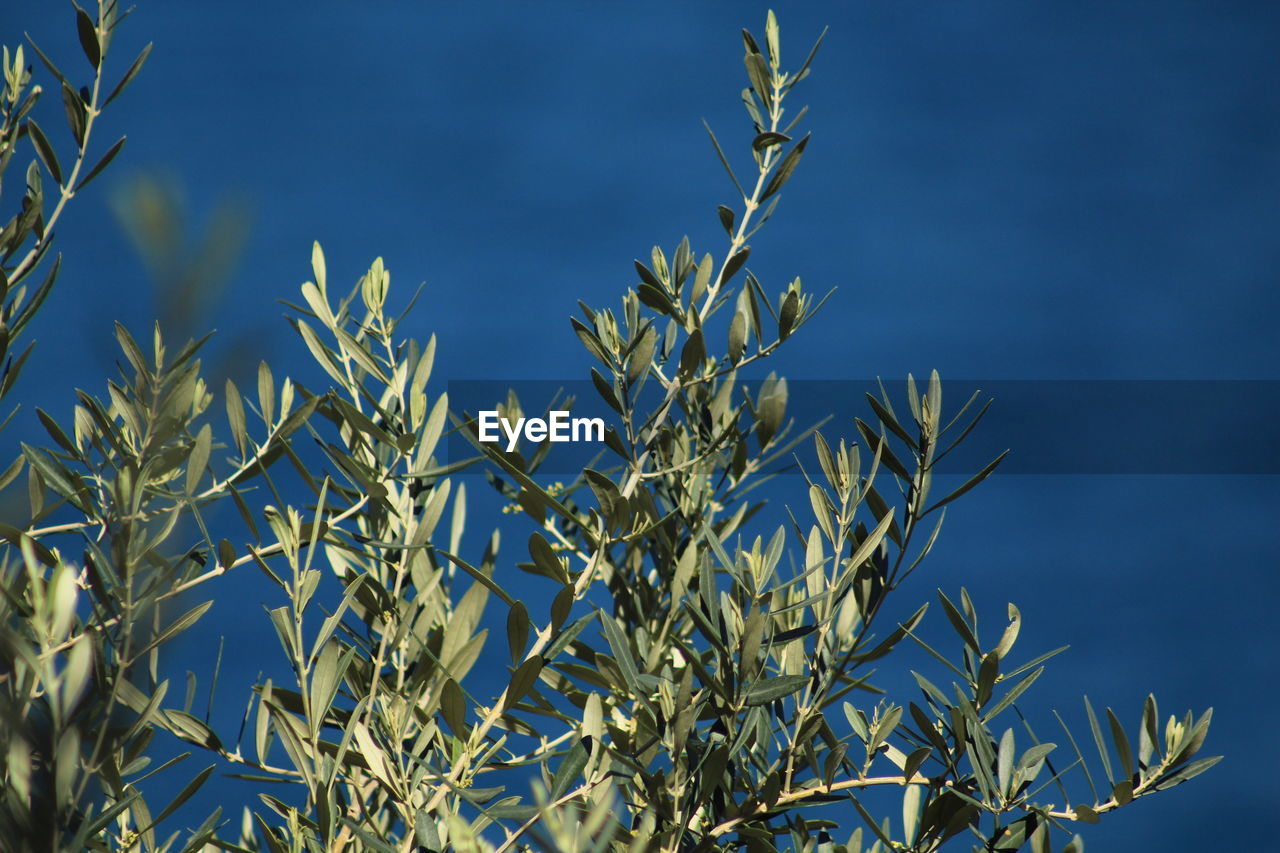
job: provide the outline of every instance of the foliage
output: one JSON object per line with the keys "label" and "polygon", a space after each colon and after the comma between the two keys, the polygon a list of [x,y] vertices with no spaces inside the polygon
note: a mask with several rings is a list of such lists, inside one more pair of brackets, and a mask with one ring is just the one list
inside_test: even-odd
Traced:
{"label": "foliage", "polygon": [[[935,544],[948,505],[993,473],[998,458],[945,497],[932,493],[934,468],[983,417],[976,398],[945,416],[940,378],[907,383],[907,411],[874,397],[852,443],[787,422],[787,381],[770,374],[752,394],[741,371],[789,342],[823,305],[797,278],[774,295],[746,268],[751,238],[768,220],[808,145],[803,108],[787,117],[796,86],[808,76],[817,45],[794,73],[782,70],[777,21],[769,15],[762,44],[744,32],[754,181],[740,181],[714,134],[711,142],[740,197],[717,210],[729,244],[699,257],[685,239],[669,255],[655,247],[616,312],[585,306],[571,325],[592,359],[591,381],[618,417],[606,436],[606,461],[555,489],[543,484],[547,445],[508,452],[477,440],[475,420],[429,389],[436,343],[408,340],[389,305],[390,275],[379,258],[348,293],[334,292],[318,245],[291,322],[329,385],[315,391],[261,364],[254,394],[205,387],[196,341],[171,351],[158,330],[146,347],[118,326],[124,367],[102,397],[79,390],[72,424],[39,413],[52,444],[25,446],[4,480],[26,474],[31,518],[0,528],[6,542],[0,574],[0,710],[5,726],[0,844],[5,850],[703,850],[934,851],[953,841],[979,849],[1047,851],[1069,828],[1191,778],[1217,760],[1197,758],[1210,716],[1161,719],[1148,696],[1132,742],[1120,717],[1086,707],[1101,777],[1063,725],[1069,749],[1015,732],[1010,717],[1053,653],[1015,663],[1021,616],[1013,604],[997,641],[980,640],[976,605],[964,591],[937,600],[961,647],[956,660],[925,646],[955,677],[945,688],[916,675],[919,695],[894,700],[871,685],[872,669],[919,636],[928,603],[893,619],[899,592]],[[6,96],[0,164],[7,166],[25,139],[35,152],[20,210],[4,229],[4,347],[10,346],[50,289],[57,263],[28,298],[22,285],[44,259],[63,206],[120,148],[83,171],[93,121],[139,68],[146,52],[102,99],[103,61],[120,16],[103,0],[95,17],[74,11],[94,81],[79,94],[41,53],[65,98],[77,156],[65,174],[30,109],[38,95],[20,47],[5,53]],[[279,590],[268,611],[289,677],[254,686],[239,736],[219,732],[162,675],[173,640],[204,616],[218,577],[257,569]],[[758,532],[758,489],[802,441],[815,445],[819,469],[804,472],[810,504],[777,530]],[[497,529],[478,555],[467,553],[465,469],[499,490],[519,516],[502,527],[527,539],[515,560],[502,556]],[[261,783],[260,806],[233,822],[216,809],[196,828],[175,828],[174,815],[218,769]],[[443,463],[442,439],[455,430],[475,443],[474,457]],[[521,594],[532,583],[551,589],[549,613],[531,613]],[[902,809],[874,815],[871,790],[893,791]],[[43,175],[61,188],[55,210],[43,215]],[[1083,768],[1089,794],[1067,794],[1068,774]],[[484,693],[486,672],[506,665],[499,693]],[[5,393],[30,349],[6,366]],[[533,579],[513,581],[511,563]]]}

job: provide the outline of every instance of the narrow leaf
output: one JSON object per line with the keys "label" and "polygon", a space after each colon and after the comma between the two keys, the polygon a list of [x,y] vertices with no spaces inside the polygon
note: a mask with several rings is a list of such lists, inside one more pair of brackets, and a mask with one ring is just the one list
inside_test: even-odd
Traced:
{"label": "narrow leaf", "polygon": [[47,138],[33,118],[27,122],[27,128],[33,144],[39,157],[53,178],[58,184],[62,184],[62,175],[61,168],[54,150]]}
{"label": "narrow leaf", "polygon": [[123,147],[126,141],[126,137],[122,137],[113,144],[75,188],[76,193],[81,190],[94,178],[110,164]]}
{"label": "narrow leaf", "polygon": [[124,75],[104,101],[104,107],[112,102],[116,97],[120,95],[138,74],[146,61],[153,47],[153,43],[148,43],[139,54]]}

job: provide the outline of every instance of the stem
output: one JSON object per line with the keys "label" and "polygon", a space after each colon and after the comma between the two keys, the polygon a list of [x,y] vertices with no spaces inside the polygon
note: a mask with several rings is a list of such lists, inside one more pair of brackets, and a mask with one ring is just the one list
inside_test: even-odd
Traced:
{"label": "stem", "polygon": [[[44,232],[18,264],[10,276],[10,284],[16,284],[32,271],[37,258],[41,257],[46,246],[52,241],[54,228],[70,199],[74,197],[76,184],[87,154],[95,120],[102,111],[98,104],[106,54],[105,45],[95,73],[89,102],[86,107],[85,130],[74,163],[65,183],[60,186],[60,197],[49,217],[45,221]],[[98,28],[103,28],[102,5],[100,1]]]}
{"label": "stem", "polygon": [[936,780],[916,774],[909,779],[902,775],[845,780],[803,789],[788,791],[782,794],[774,804],[768,805],[762,803],[745,813],[720,823],[710,830],[709,837],[717,838],[731,831],[737,826],[755,817],[775,809],[779,806],[797,803],[818,795],[825,795],[844,790],[869,788],[879,786],[904,786],[908,784],[920,784],[929,785],[938,784]]}

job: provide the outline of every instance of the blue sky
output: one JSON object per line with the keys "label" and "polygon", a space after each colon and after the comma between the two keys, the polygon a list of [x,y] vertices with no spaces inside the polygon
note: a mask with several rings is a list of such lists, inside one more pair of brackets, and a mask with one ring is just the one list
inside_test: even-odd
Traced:
{"label": "blue sky", "polygon": [[[315,239],[325,244],[331,277],[353,280],[381,254],[400,294],[426,281],[411,334],[439,334],[441,378],[580,380],[589,364],[566,322],[578,298],[604,306],[635,281],[630,260],[689,235],[697,251],[722,249],[714,206],[732,198],[699,122],[704,117],[742,156],[749,131],[741,110],[741,27],[761,28],[766,6],[756,3],[250,3],[141,3],[121,34],[116,63],[151,39],[157,46],[143,75],[104,123],[130,140],[116,165],[79,201],[62,230],[63,274],[34,332],[41,343],[18,396],[63,416],[71,410],[70,386],[101,388],[110,371],[112,318],[144,331],[155,316],[144,267],[106,215],[109,195],[140,170],[161,170],[182,184],[196,226],[227,196],[252,209],[252,232],[225,299],[206,323],[222,331],[211,353],[247,348],[294,372],[310,369],[275,300],[294,298]],[[839,289],[826,310],[773,366],[794,378],[895,380],[937,368],[946,376],[998,380],[1278,379],[1275,318],[1280,307],[1280,66],[1274,61],[1280,6],[1259,2],[903,3],[869,0],[779,7],[786,56],[793,64],[824,25],[831,31],[800,98],[814,139],[773,220],[754,242],[751,267],[774,290],[797,274],[814,290]],[[1257,475],[999,475],[957,507],[916,596],[965,585],[997,622],[1008,599],[1023,608],[1027,650],[1073,645],[1037,686],[1034,710],[1078,709],[1080,692],[1136,721],[1148,689],[1168,712],[1216,706],[1208,751],[1229,759],[1196,782],[1123,810],[1086,835],[1090,851],[1254,849],[1278,790],[1269,768],[1280,755],[1272,720],[1277,646],[1273,615],[1280,480]],[[0,14],[0,40],[21,30],[75,62],[66,7],[43,0],[9,0]],[[1152,410],[1150,441],[1198,428],[1197,412]],[[228,645],[231,665],[269,630],[261,619]],[[263,591],[251,585],[218,589],[220,613]],[[1066,443],[1070,435],[1024,434],[1021,442]]]}

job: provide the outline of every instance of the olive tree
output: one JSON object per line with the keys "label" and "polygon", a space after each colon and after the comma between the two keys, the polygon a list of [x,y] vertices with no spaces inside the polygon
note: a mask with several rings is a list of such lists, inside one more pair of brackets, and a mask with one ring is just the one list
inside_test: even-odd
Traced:
{"label": "olive tree", "polygon": [[[811,75],[817,44],[797,66],[784,65],[778,23],[770,13],[761,40],[744,31],[747,131],[735,145],[711,144],[732,182],[731,200],[716,210],[726,238],[703,252],[685,240],[652,252],[615,308],[580,305],[569,326],[584,347],[582,373],[613,413],[598,461],[553,485],[546,473],[551,444],[484,442],[475,413],[456,409],[432,378],[435,337],[419,343],[402,334],[406,304],[380,258],[348,288],[337,283],[317,245],[289,322],[326,381],[313,389],[262,363],[253,389],[206,386],[197,342],[138,339],[117,325],[122,372],[99,393],[69,392],[70,422],[39,412],[48,444],[16,448],[2,483],[25,485],[27,506],[0,524],[0,721],[0,846],[6,850],[455,851],[815,850],[819,851],[1082,850],[1073,827],[1191,778],[1218,760],[1198,757],[1211,715],[1161,718],[1152,696],[1132,720],[1085,704],[1090,733],[1041,739],[1016,708],[1051,656],[1019,653],[1020,611],[1010,603],[994,636],[979,634],[978,606],[963,589],[931,599],[918,586],[948,507],[995,471],[999,457],[945,495],[933,489],[937,464],[975,428],[988,403],[944,401],[939,374],[905,384],[905,404],[882,392],[843,437],[789,421],[787,380],[750,370],[800,334],[825,302],[798,279],[770,286],[748,268],[752,237],[769,221],[810,140],[795,95]],[[83,88],[29,42],[63,101],[75,152],[65,165],[31,111],[41,93],[22,45],[5,48],[0,168],[29,161],[22,198],[0,236],[0,354],[9,354],[54,284],[53,229],[71,199],[113,159],[123,140],[92,157],[94,121],[141,68],[146,50],[108,87],[105,61],[120,15],[114,0],[99,0],[95,14],[72,10],[91,78]],[[251,686],[240,732],[217,731],[184,691],[160,676],[175,639],[204,616],[216,595],[234,595],[223,576],[260,571],[276,591],[267,611],[285,676]],[[776,528],[761,521],[769,478],[803,446],[817,462],[800,468],[809,499]],[[907,646],[925,649],[950,673],[944,685],[917,675],[911,695],[884,695],[871,679]],[[254,781],[260,799],[236,813],[215,808],[198,827],[175,824],[179,807],[209,802],[214,772]],[[476,553],[466,543],[467,487],[497,489],[510,510]],[[954,632],[954,654],[932,648],[918,627],[938,617]],[[0,395],[9,394],[31,347],[5,360]],[[494,406],[512,421],[525,411],[514,393]],[[470,442],[469,454],[446,454],[446,440]]]}

